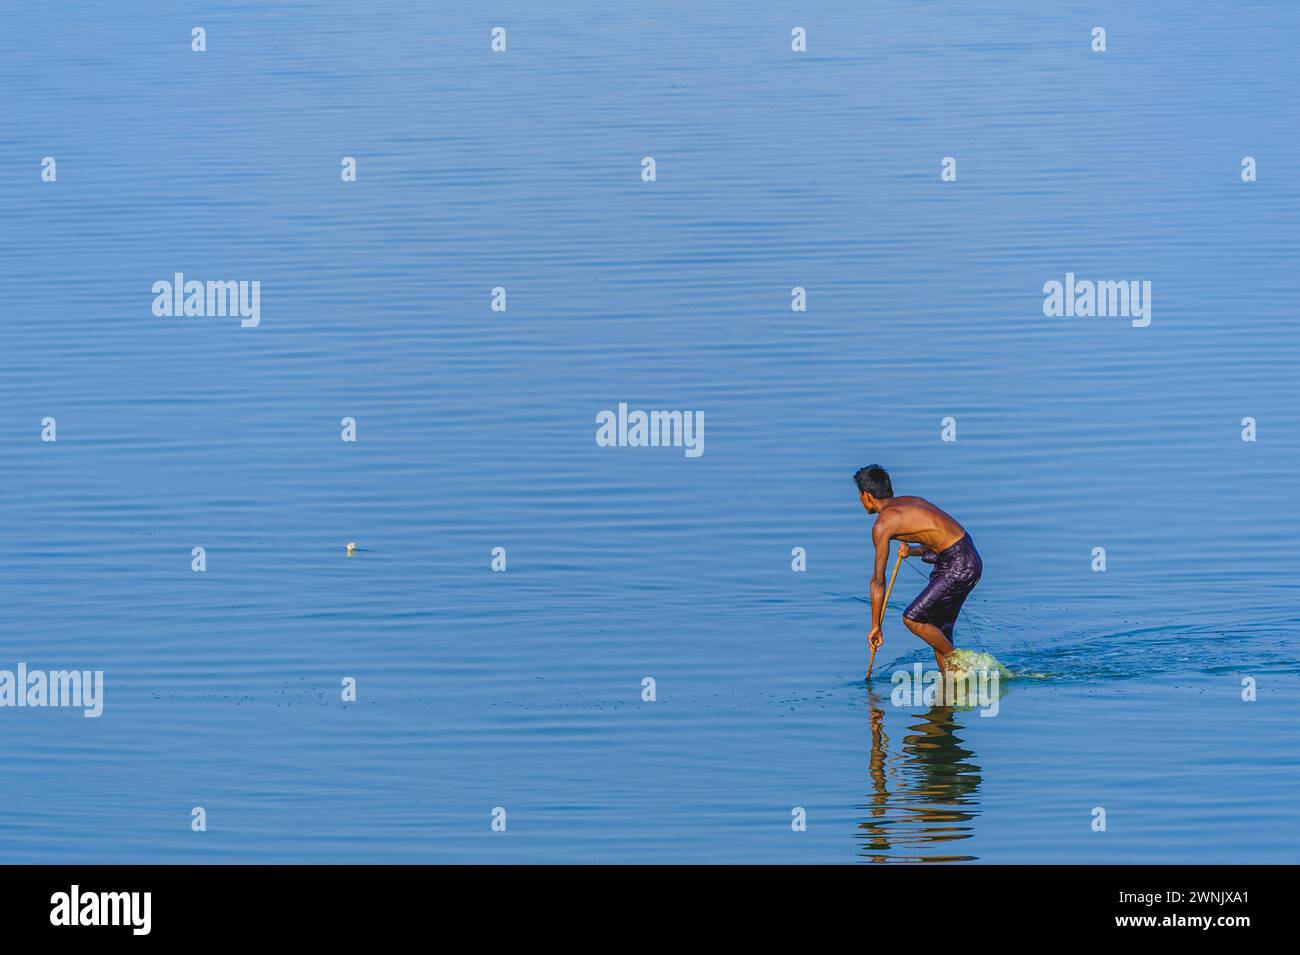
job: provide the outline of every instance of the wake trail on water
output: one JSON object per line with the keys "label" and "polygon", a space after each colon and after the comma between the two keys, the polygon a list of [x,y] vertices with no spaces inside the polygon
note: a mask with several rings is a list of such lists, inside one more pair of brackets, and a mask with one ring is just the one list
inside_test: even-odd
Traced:
{"label": "wake trail on water", "polygon": [[[983,653],[1010,679],[1078,683],[1148,678],[1179,673],[1217,675],[1266,669],[1272,672],[1300,673],[1300,661],[1280,656],[1277,621],[1237,622],[1230,626],[1219,624],[1166,623],[1097,632],[1078,631],[1054,632],[1056,621],[1082,618],[1084,611],[1075,612],[1062,608],[1049,613],[1045,624],[1040,613],[1013,626],[996,620],[984,609],[968,613],[969,606],[962,609],[958,640],[969,634],[975,648],[957,647],[958,658],[966,660],[963,670],[977,669]],[[906,668],[917,662],[933,662],[924,645],[889,665]],[[869,598],[852,594],[822,591],[827,595],[870,605]],[[1031,643],[1013,634],[1044,632],[1043,643]]]}

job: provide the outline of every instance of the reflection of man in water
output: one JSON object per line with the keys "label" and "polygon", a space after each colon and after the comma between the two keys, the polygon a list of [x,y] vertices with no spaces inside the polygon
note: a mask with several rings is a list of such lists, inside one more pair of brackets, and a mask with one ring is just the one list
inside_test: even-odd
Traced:
{"label": "reflection of man in water", "polygon": [[[868,770],[874,790],[867,805],[869,819],[859,826],[866,859],[876,862],[923,862],[974,861],[975,856],[923,852],[940,844],[969,838],[974,833],[970,824],[978,813],[977,792],[982,781],[980,767],[968,760],[975,754],[962,746],[964,741],[954,734],[962,725],[955,722],[952,706],[933,706],[927,713],[905,716],[920,721],[907,728],[913,732],[902,737],[899,754],[889,755],[889,739],[884,728],[884,714],[873,693],[870,703],[871,747]],[[890,850],[912,850],[900,855]]]}

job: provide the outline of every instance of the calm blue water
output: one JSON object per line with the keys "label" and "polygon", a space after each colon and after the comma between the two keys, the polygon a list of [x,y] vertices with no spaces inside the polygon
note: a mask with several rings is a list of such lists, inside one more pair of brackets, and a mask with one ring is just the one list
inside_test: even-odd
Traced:
{"label": "calm blue water", "polygon": [[[1297,5],[811,3],[784,10],[736,3],[436,5],[328,3],[8,6],[0,23],[0,450],[0,668],[103,669],[105,711],[0,708],[2,862],[1297,862],[1300,719],[1296,264]],[[865,687],[869,529],[850,475],[872,461],[964,522],[986,561],[957,644],[990,650],[1015,671],[996,716],[890,703],[887,681]],[[1066,275],[1152,281],[1152,323],[1043,317],[1041,286]],[[705,412],[706,451],[596,447],[594,415],[618,404]],[[173,276],[261,282],[261,323],[153,316],[151,284]],[[923,583],[913,568],[900,574],[876,671],[925,659],[898,614]],[[492,26],[508,28],[508,52],[489,52]],[[809,52],[790,52],[792,27],[807,28]],[[958,182],[940,182],[942,157],[958,159]],[[1258,182],[1241,182],[1241,157],[1258,159]],[[357,158],[358,181],[341,182],[341,157]],[[791,312],[791,287],[807,288],[808,311]],[[1109,31],[1105,54],[1088,49],[1095,25]],[[657,182],[640,181],[642,156],[657,158]],[[340,441],[342,417],[357,419],[359,441]],[[342,678],[357,679],[358,702],[340,702]],[[207,548],[207,572],[190,571],[192,547]],[[807,572],[791,572],[791,548],[807,548]],[[202,25],[208,52],[190,51],[190,28]],[[57,182],[40,181],[43,156],[56,157]],[[508,810],[508,831],[490,831],[492,808]],[[1107,572],[1090,570],[1092,548],[1107,548]],[[508,289],[508,311],[489,309],[495,286]],[[943,417],[957,419],[957,441],[939,440]],[[791,808],[807,810],[807,832],[791,831]],[[657,702],[641,702],[642,678],[657,680]]]}

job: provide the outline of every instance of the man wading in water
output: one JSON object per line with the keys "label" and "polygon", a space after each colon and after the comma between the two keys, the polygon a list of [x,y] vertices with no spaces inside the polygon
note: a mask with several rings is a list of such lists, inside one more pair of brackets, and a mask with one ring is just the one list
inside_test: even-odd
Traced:
{"label": "man wading in water", "polygon": [[875,549],[874,568],[870,585],[872,621],[868,644],[875,650],[884,642],[881,628],[885,594],[885,576],[892,540],[900,540],[899,558],[918,556],[935,567],[926,586],[904,612],[904,621],[910,630],[932,648],[941,671],[947,672],[946,658],[953,652],[952,631],[962,605],[981,577],[982,563],[970,537],[961,525],[932,503],[918,497],[895,497],[888,473],[876,464],[858,470],[854,476],[864,509],[877,516],[872,532]]}

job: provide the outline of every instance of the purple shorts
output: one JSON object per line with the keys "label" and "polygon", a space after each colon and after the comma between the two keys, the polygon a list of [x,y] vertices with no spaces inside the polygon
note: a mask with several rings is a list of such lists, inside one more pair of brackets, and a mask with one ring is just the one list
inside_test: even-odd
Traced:
{"label": "purple shorts", "polygon": [[928,583],[903,613],[906,619],[931,624],[939,628],[951,643],[953,630],[963,603],[982,575],[982,562],[968,533],[962,539],[935,555],[925,555],[923,559],[934,564]]}

